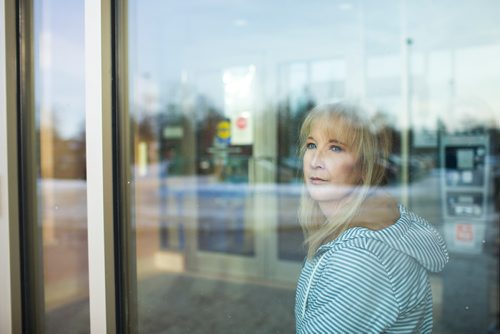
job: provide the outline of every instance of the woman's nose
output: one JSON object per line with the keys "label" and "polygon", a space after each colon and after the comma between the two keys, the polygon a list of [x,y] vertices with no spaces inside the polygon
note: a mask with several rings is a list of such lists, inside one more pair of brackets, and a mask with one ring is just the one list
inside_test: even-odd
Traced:
{"label": "woman's nose", "polygon": [[314,168],[324,168],[324,162],[322,152],[319,150],[315,150],[311,159],[311,167]]}

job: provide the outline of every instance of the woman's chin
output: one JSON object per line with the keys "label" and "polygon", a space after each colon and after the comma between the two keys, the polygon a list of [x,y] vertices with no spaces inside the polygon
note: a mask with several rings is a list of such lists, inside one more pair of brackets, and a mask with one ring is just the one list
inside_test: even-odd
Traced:
{"label": "woman's chin", "polygon": [[352,190],[351,188],[343,187],[342,189],[323,186],[308,185],[307,189],[310,196],[313,200],[319,202],[323,202],[338,201],[347,196]]}

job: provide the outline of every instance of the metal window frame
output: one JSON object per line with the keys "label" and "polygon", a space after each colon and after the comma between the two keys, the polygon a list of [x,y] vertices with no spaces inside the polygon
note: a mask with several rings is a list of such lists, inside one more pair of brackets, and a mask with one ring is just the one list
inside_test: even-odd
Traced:
{"label": "metal window frame", "polygon": [[17,116],[18,174],[18,199],[20,251],[20,270],[22,326],[24,333],[42,333],[45,327],[45,302],[42,233],[42,227],[38,222],[38,196],[37,189],[38,167],[36,163],[38,147],[36,140],[34,74],[34,47],[33,30],[34,26],[33,7],[32,0],[18,0],[16,10],[16,21],[17,73]]}
{"label": "metal window frame", "polygon": [[113,119],[115,125],[113,129],[114,147],[114,169],[115,221],[120,223],[115,224],[115,259],[116,303],[117,333],[138,333],[138,326],[137,272],[135,227],[133,225],[129,208],[133,195],[134,183],[132,179],[131,169],[134,161],[134,151],[130,148],[134,147],[133,131],[129,108],[129,0],[112,0],[112,11],[111,15],[112,25],[113,92],[114,112]]}
{"label": "metal window frame", "polygon": [[0,294],[2,298],[0,305],[0,333],[18,333],[22,331],[20,255],[18,196],[18,180],[17,109],[18,84],[17,75],[17,51],[16,40],[17,36],[16,7],[16,0],[1,0],[0,5],[0,267],[7,273],[0,276]]}

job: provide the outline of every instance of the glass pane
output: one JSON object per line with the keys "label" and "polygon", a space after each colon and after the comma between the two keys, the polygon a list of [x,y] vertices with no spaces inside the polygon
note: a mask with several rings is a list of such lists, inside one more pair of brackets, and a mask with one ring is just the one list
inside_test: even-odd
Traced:
{"label": "glass pane", "polygon": [[447,241],[451,259],[443,272],[428,274],[432,290],[434,333],[481,332],[492,326],[498,311],[498,254],[493,251],[498,245],[498,154],[500,64],[500,24],[493,14],[500,7],[492,1],[460,6],[445,4],[423,4],[419,1],[345,2],[320,1],[297,3],[281,1],[223,2],[210,0],[192,3],[129,0],[127,13],[128,105],[132,137],[131,177],[133,192],[129,210],[136,239],[138,332],[234,332],[235,327],[244,332],[295,332],[295,291],[306,253],[298,212],[304,187],[298,139],[302,122],[315,106],[347,100],[372,106],[365,111],[373,127],[390,136],[392,148],[384,162],[387,182],[379,188],[429,222]]}
{"label": "glass pane", "polygon": [[89,310],[86,187],[84,59],[84,1],[69,2],[58,0],[35,0],[34,5],[34,43],[35,111],[38,154],[38,179],[37,186],[39,214],[38,223],[42,228],[42,242],[44,281],[45,329],[46,333],[90,332]]}

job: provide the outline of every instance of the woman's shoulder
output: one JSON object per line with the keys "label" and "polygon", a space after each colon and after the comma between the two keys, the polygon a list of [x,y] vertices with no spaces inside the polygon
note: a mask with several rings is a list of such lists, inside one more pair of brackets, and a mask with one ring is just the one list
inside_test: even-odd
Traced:
{"label": "woman's shoulder", "polygon": [[395,248],[391,245],[378,238],[374,237],[375,232],[362,228],[355,228],[350,231],[350,237],[342,239],[342,242],[337,242],[330,245],[329,249],[325,250],[323,254],[323,271],[328,275],[335,275],[340,273],[345,276],[351,276],[372,274],[392,276],[395,271],[405,270],[406,267],[411,266],[413,261],[411,257]]}
{"label": "woman's shoulder", "polygon": [[404,206],[398,205],[401,216],[396,223],[380,231],[375,231],[362,227],[354,227],[345,231],[334,241],[324,245],[320,249],[324,253],[326,269],[331,267],[333,271],[337,270],[362,271],[369,267],[379,267],[384,269],[391,275],[409,270],[415,271],[417,266],[430,271],[440,271],[448,260],[446,248],[440,236],[429,224],[413,215]]}
{"label": "woman's shoulder", "polygon": [[348,295],[355,292],[364,291],[367,295],[371,295],[376,291],[397,303],[396,299],[393,293],[394,282],[385,265],[377,255],[369,249],[361,247],[344,247],[335,251],[330,251],[324,254],[323,263],[319,266],[315,284],[319,291],[330,291],[334,294],[341,291]]}
{"label": "woman's shoulder", "polygon": [[401,214],[398,202],[390,194],[383,190],[378,190],[372,192],[365,200],[354,217],[350,225],[354,226],[363,227],[373,231],[378,231],[391,226],[397,222]]}
{"label": "woman's shoulder", "polygon": [[386,266],[383,259],[371,245],[361,238],[344,243],[342,246],[335,249],[328,250],[324,255],[323,271],[336,275],[341,274],[351,276],[375,271],[380,272],[386,272]]}

